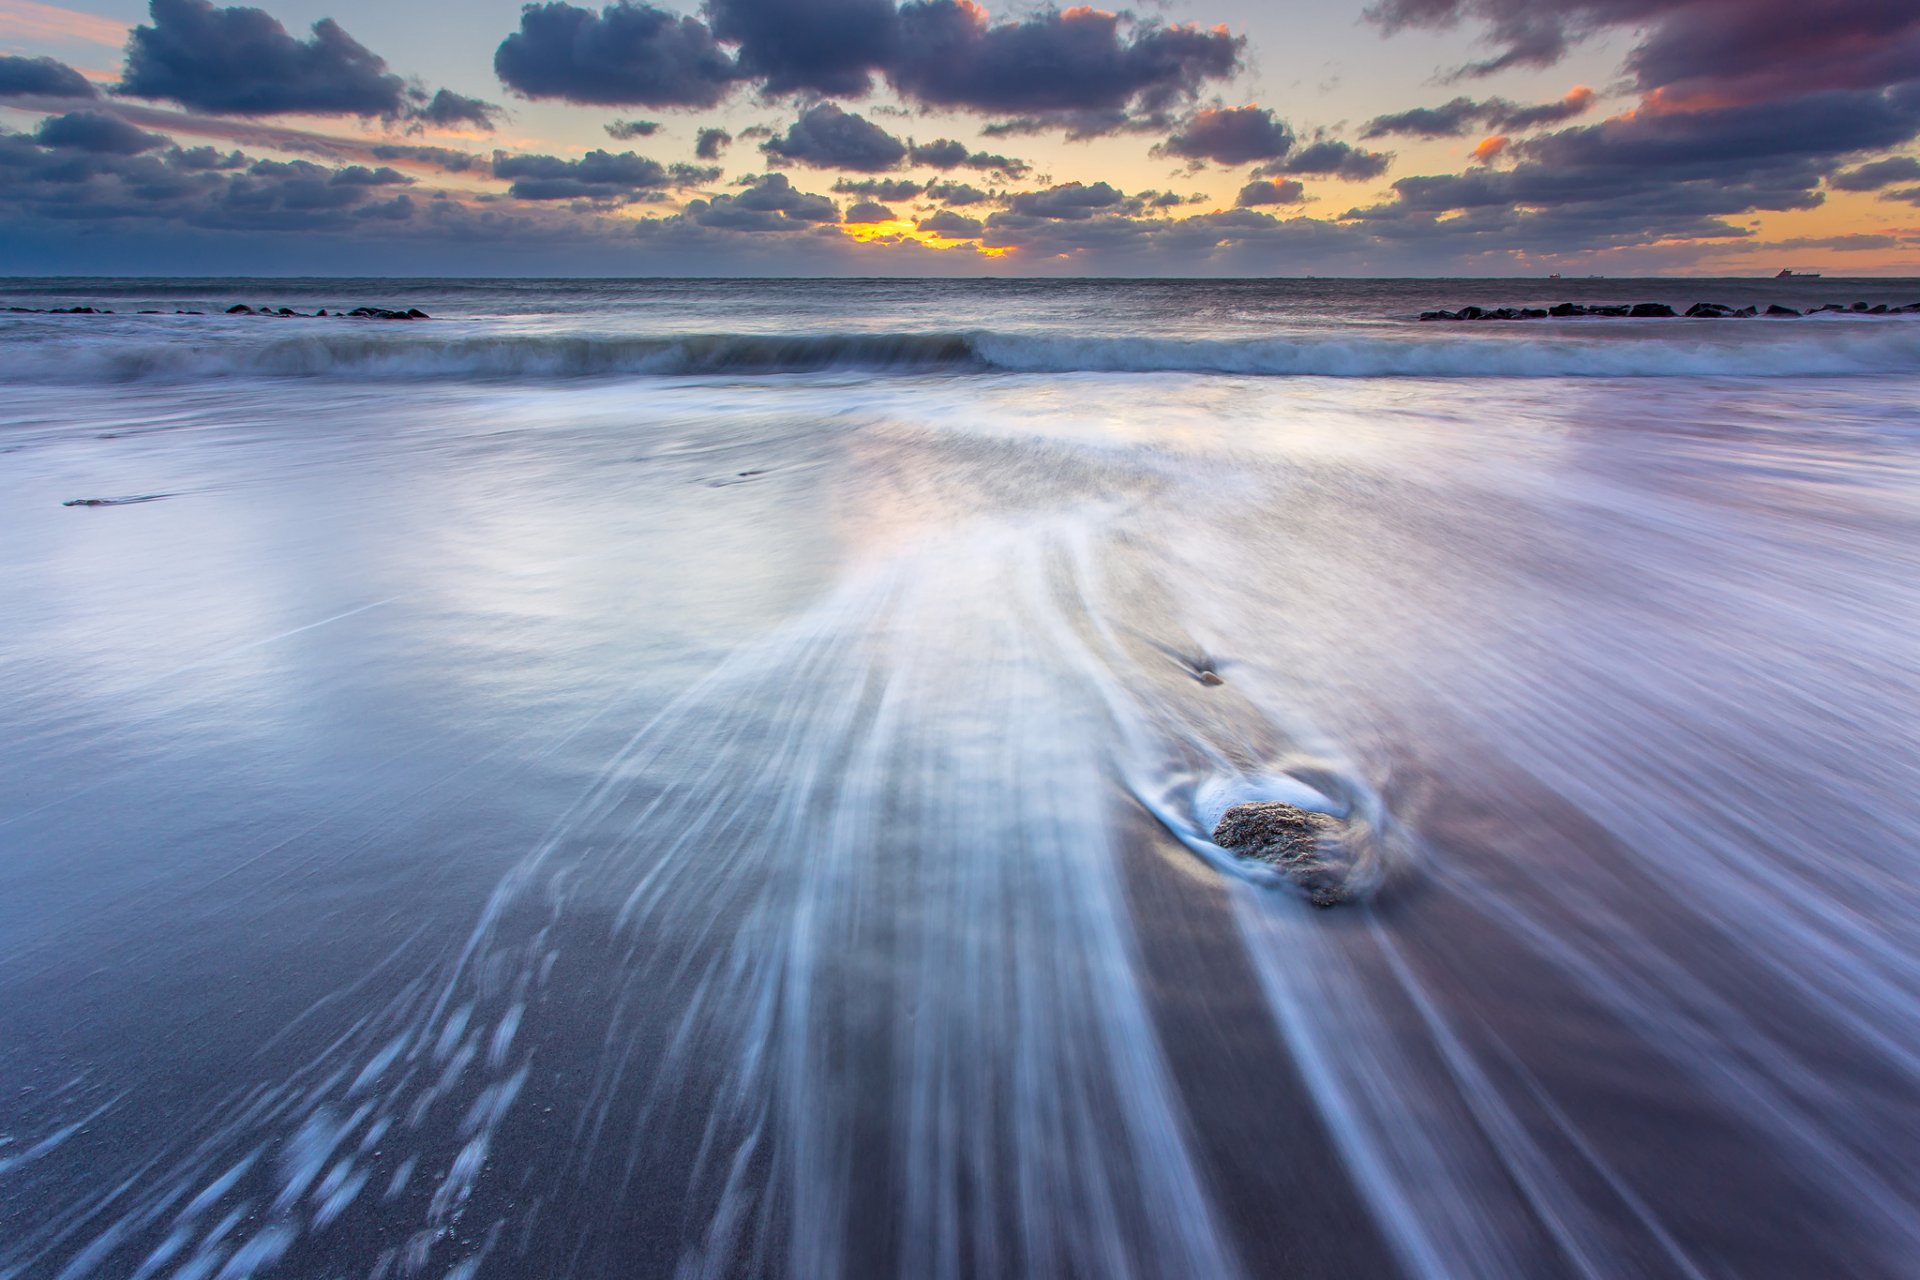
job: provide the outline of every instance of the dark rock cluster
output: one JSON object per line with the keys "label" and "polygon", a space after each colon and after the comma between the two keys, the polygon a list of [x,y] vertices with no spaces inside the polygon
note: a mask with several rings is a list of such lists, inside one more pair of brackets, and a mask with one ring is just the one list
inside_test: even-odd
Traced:
{"label": "dark rock cluster", "polygon": [[245,304],[238,304],[226,310],[228,315],[255,315],[275,317],[298,317],[302,318],[339,317],[391,320],[422,320],[431,318],[427,313],[416,308],[401,310],[367,306],[358,307],[348,311],[337,311],[330,313],[324,308],[314,313],[302,313],[286,307],[276,308],[269,306],[256,309]]}
{"label": "dark rock cluster", "polygon": [[1804,312],[1776,304],[1770,305],[1763,311],[1754,306],[1735,308],[1701,301],[1681,313],[1665,303],[1589,305],[1562,303],[1546,308],[1524,308],[1504,307],[1488,309],[1469,305],[1456,311],[1438,310],[1422,312],[1419,318],[1423,321],[1498,321],[1578,317],[1668,318],[1705,318],[1796,317],[1830,312],[1875,315],[1920,313],[1920,302],[1902,306],[1857,302],[1850,306],[1832,303]]}
{"label": "dark rock cluster", "polygon": [[[432,318],[425,312],[416,308],[402,310],[368,306],[358,307],[350,311],[329,311],[323,308],[314,313],[299,312],[290,308],[266,306],[255,308],[242,303],[227,309],[226,314],[313,318],[329,316],[389,320],[422,320]],[[111,309],[78,306],[63,308],[34,308],[11,306],[5,310],[16,314],[85,315],[115,315]],[[201,311],[175,310],[173,315],[202,315]],[[142,310],[137,314],[148,315],[166,314],[157,310]]]}
{"label": "dark rock cluster", "polygon": [[1339,904],[1351,897],[1348,882],[1352,867],[1354,838],[1347,823],[1337,817],[1279,802],[1258,802],[1235,805],[1226,810],[1212,833],[1212,842],[1244,858],[1256,859],[1277,869],[1303,891],[1313,905],[1324,908]]}

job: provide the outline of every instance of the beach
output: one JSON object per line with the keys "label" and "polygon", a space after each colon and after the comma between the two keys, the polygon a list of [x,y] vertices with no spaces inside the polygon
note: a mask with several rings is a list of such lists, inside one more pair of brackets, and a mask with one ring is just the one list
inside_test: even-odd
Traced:
{"label": "beach", "polygon": [[[1911,1276],[1920,1250],[1920,752],[1920,315],[1420,322],[1423,310],[1584,303],[1900,306],[1920,301],[1914,280],[1386,281],[5,281],[0,309],[0,1075],[0,1277],[158,1276]],[[1324,808],[1365,831],[1366,872],[1332,909],[1209,839],[1227,806],[1254,799]],[[425,320],[339,317],[355,306],[422,310]]]}

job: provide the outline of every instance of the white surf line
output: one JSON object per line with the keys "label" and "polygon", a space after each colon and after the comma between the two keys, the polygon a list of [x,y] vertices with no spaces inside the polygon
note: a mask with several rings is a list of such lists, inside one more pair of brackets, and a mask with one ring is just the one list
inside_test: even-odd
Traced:
{"label": "white surf line", "polygon": [[[241,645],[184,665],[123,690],[121,696],[141,691],[190,671],[207,666],[394,602],[393,597],[368,604],[256,641]],[[126,770],[0,821],[1,829],[89,793],[124,777],[134,770]]]}

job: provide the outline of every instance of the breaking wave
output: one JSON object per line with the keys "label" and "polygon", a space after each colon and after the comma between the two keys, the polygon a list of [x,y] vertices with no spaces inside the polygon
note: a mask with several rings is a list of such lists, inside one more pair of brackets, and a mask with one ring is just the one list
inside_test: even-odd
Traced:
{"label": "breaking wave", "polygon": [[1549,337],[1502,332],[1429,338],[1383,330],[1232,339],[1022,334],[987,331],[820,334],[715,334],[668,336],[421,335],[419,331],[333,332],[272,337],[196,329],[156,340],[150,330],[50,334],[0,345],[0,380],[53,383],[255,377],[449,378],[748,377],[790,374],[1192,373],[1252,376],[1439,377],[1847,376],[1920,372],[1920,323],[1879,318],[1787,323],[1725,322],[1709,331],[1702,322],[1573,322]]}

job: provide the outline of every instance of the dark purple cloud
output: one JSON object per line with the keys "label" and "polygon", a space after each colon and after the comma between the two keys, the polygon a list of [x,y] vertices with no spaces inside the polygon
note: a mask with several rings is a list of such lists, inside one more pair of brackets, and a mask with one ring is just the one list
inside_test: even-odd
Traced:
{"label": "dark purple cloud", "polygon": [[833,189],[836,193],[856,195],[875,201],[900,201],[915,198],[923,193],[923,184],[910,180],[882,179],[867,179],[855,180],[841,179],[834,184]]}
{"label": "dark purple cloud", "polygon": [[952,238],[976,238],[983,234],[984,226],[982,221],[944,209],[919,220],[917,230]]}
{"label": "dark purple cloud", "polygon": [[552,200],[629,201],[657,194],[673,183],[665,166],[631,152],[613,153],[595,149],[576,161],[548,155],[495,152],[492,167],[493,177],[510,181],[509,196],[521,200],[544,201]]}
{"label": "dark purple cloud", "polygon": [[604,126],[605,132],[616,141],[628,141],[638,137],[650,137],[661,128],[660,122],[635,120],[615,120]]}
{"label": "dark purple cloud", "polygon": [[899,9],[897,38],[886,70],[890,81],[903,93],[925,103],[996,114],[1044,113],[1141,108],[1151,111],[1194,96],[1206,81],[1227,78],[1239,69],[1244,40],[1223,30],[1141,23],[1125,27],[1119,15],[1086,7],[1044,12],[1022,21],[993,24],[983,9],[964,0],[914,0]]}
{"label": "dark purple cloud", "polygon": [[713,106],[730,91],[740,72],[733,58],[718,45],[706,24],[642,4],[618,0],[599,13],[555,0],[551,3],[527,5],[522,11],[519,31],[506,37],[495,53],[494,68],[502,83],[530,98],[556,98],[579,103],[606,105]]}
{"label": "dark purple cloud", "polygon": [[760,149],[776,159],[815,167],[846,169],[863,172],[883,172],[898,167],[908,155],[908,145],[862,116],[844,110],[831,103],[821,103],[804,111],[783,135],[769,139]]}
{"label": "dark purple cloud", "polygon": [[1383,175],[1391,164],[1392,155],[1357,148],[1341,140],[1321,139],[1299,148],[1283,160],[1260,166],[1253,170],[1253,177],[1271,177],[1282,175],[1326,176],[1351,181],[1366,181]]}
{"label": "dark purple cloud", "polygon": [[1920,160],[1910,156],[1898,156],[1866,164],[1832,176],[1827,184],[1833,189],[1852,192],[1875,191],[1898,183],[1920,180]]}
{"label": "dark purple cloud", "polygon": [[42,146],[116,155],[134,155],[168,146],[171,140],[160,134],[146,132],[116,116],[94,111],[78,111],[42,120],[34,136]]}
{"label": "dark purple cloud", "polygon": [[520,28],[496,52],[495,68],[503,82],[526,95],[601,104],[713,105],[737,82],[752,82],[763,96],[802,94],[861,97],[883,76],[901,96],[920,104],[1078,125],[1097,123],[1089,132],[1111,132],[1143,114],[1158,123],[1167,107],[1192,99],[1206,82],[1227,78],[1239,69],[1244,40],[1222,29],[1167,25],[1085,7],[1043,11],[1018,21],[996,22],[969,0],[708,0],[705,23],[630,0],[617,0],[598,13],[555,0],[524,9]]}
{"label": "dark purple cloud", "polygon": [[1043,115],[1023,115],[989,123],[980,130],[986,137],[1033,136],[1059,132],[1067,141],[1082,141],[1124,134],[1164,133],[1177,127],[1178,123],[1173,114],[1165,109],[1146,111],[1123,108],[1062,111]]}
{"label": "dark purple cloud", "polygon": [[1194,160],[1205,160],[1229,166],[1284,156],[1294,143],[1292,131],[1268,109],[1249,105],[1240,107],[1203,109],[1188,119],[1156,149],[1156,153],[1172,155]]}
{"label": "dark purple cloud", "polygon": [[1305,199],[1304,186],[1296,180],[1277,181],[1269,179],[1256,179],[1243,186],[1238,193],[1235,201],[1236,207],[1244,208],[1258,206],[1285,205],[1302,203]]}
{"label": "dark purple cloud", "polygon": [[99,91],[78,72],[71,67],[50,57],[33,58],[0,54],[0,97],[29,96],[52,98],[96,98]]}
{"label": "dark purple cloud", "polygon": [[1091,184],[1072,182],[1036,191],[1013,194],[1009,199],[1010,211],[1023,217],[1056,220],[1085,220],[1102,211],[1137,211],[1138,202],[1130,200],[1119,190],[1104,181]]}
{"label": "dark purple cloud", "polygon": [[754,232],[784,232],[807,229],[838,222],[840,214],[831,199],[794,188],[784,173],[770,173],[756,180],[738,195],[719,195],[710,200],[695,200],[688,204],[685,217],[699,226],[719,229]]}
{"label": "dark purple cloud", "polygon": [[1462,96],[1434,108],[1420,108],[1378,116],[1368,122],[1361,136],[1368,139],[1385,136],[1400,135],[1431,138],[1462,136],[1477,129],[1519,132],[1576,118],[1590,109],[1594,98],[1593,90],[1578,85],[1559,101],[1532,105],[1516,103],[1499,97],[1478,101]]}
{"label": "dark purple cloud", "polygon": [[421,94],[418,101],[405,112],[407,119],[438,127],[449,128],[461,125],[470,125],[490,130],[502,110],[496,105],[442,88],[429,98]]}
{"label": "dark purple cloud", "polygon": [[1521,141],[1509,146],[1511,169],[1477,168],[1463,174],[1403,178],[1395,183],[1396,200],[1349,214],[1381,236],[1414,238],[1446,251],[1477,244],[1564,252],[1653,241],[1749,237],[1751,229],[1727,220],[1751,212],[1815,208],[1823,199],[1822,180],[1845,154],[1884,150],[1920,133],[1920,101],[1891,94],[1831,92],[1772,103],[1765,102],[1690,112],[1648,111]]}
{"label": "dark purple cloud", "polygon": [[1920,7],[1911,0],[1554,0],[1378,0],[1367,15],[1390,31],[1412,26],[1439,27],[1470,21],[1483,24],[1499,52],[1462,70],[1481,75],[1516,65],[1547,66],[1559,60],[1574,42],[1604,27],[1644,27],[1645,34],[1628,56],[1627,67],[1641,91],[1660,91],[1674,99],[1701,99],[1724,105],[1825,90],[1877,88],[1920,80]]}
{"label": "dark purple cloud", "polygon": [[707,9],[716,39],[738,45],[741,75],[758,80],[768,96],[804,91],[843,96],[861,96],[870,89],[872,72],[888,63],[898,18],[892,0],[709,0]]}
{"label": "dark purple cloud", "polygon": [[939,182],[927,185],[925,194],[931,199],[939,200],[949,205],[966,206],[989,202],[994,198],[990,193],[965,183],[957,182]]}
{"label": "dark purple cloud", "polygon": [[942,139],[931,143],[911,145],[909,159],[911,163],[943,170],[950,170],[963,167],[986,171],[998,171],[1017,178],[1027,173],[1030,167],[1025,161],[994,153],[972,151],[963,143],[950,139]]}
{"label": "dark purple cloud", "polygon": [[0,219],[16,232],[23,226],[51,224],[124,228],[165,226],[180,231],[350,232],[370,220],[405,221],[414,215],[411,201],[391,189],[405,181],[401,175],[353,166],[331,168],[306,161],[251,161],[237,152],[222,156],[209,148],[163,150],[130,137],[118,142],[95,121],[51,120],[35,135],[0,134]]}
{"label": "dark purple cloud", "polygon": [[329,18],[315,23],[308,40],[295,39],[279,21],[262,10],[248,7],[215,8],[208,0],[150,0],[151,25],[134,26],[129,38],[127,60],[118,92],[139,98],[172,100],[201,111],[242,115],[293,113],[381,116],[403,116],[408,106],[404,82],[388,70],[385,61],[360,44]]}
{"label": "dark purple cloud", "polygon": [[897,217],[892,209],[880,203],[869,201],[863,201],[854,203],[846,212],[843,221],[849,224],[869,224],[894,221]]}
{"label": "dark purple cloud", "polygon": [[698,158],[706,160],[717,159],[733,141],[733,136],[725,129],[714,127],[700,129],[696,137],[695,153]]}

